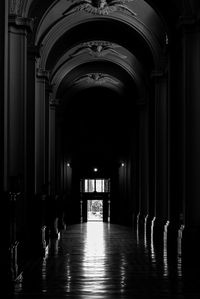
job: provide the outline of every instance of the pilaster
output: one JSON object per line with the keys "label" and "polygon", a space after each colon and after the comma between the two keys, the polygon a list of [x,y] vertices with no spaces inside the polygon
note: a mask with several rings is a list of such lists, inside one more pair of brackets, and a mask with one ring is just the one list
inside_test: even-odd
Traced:
{"label": "pilaster", "polygon": [[152,77],[155,89],[155,191],[154,214],[155,218],[153,222],[152,221],[154,231],[158,236],[163,234],[164,226],[168,219],[169,215],[169,209],[168,186],[168,79],[167,72],[160,70],[152,72]]}
{"label": "pilaster", "polygon": [[200,235],[200,186],[199,182],[200,172],[200,116],[200,100],[199,102],[200,94],[199,82],[200,72],[200,47],[200,24],[194,17],[188,16],[180,17],[178,27],[181,38],[182,47],[182,78],[181,76],[182,83],[181,87],[182,103],[183,106],[182,113],[183,126],[182,130],[183,160],[182,158],[183,168],[182,187],[184,196],[182,200],[183,210],[183,222],[185,226],[183,233],[183,237],[187,240],[185,244],[190,243],[191,248],[197,247],[197,242],[199,245]]}
{"label": "pilaster", "polygon": [[35,109],[36,87],[36,83],[37,69],[36,67],[38,58],[40,57],[40,48],[36,46],[30,46],[29,44],[27,51],[27,96],[26,119],[26,184],[26,188],[29,198],[32,197],[35,192],[35,178],[34,174],[35,164]]}
{"label": "pilaster", "polygon": [[13,15],[9,15],[8,22],[9,27],[8,28],[8,97],[7,116],[6,114],[8,129],[8,139],[7,143],[8,149],[7,161],[8,167],[8,171],[7,175],[9,179],[8,188],[12,191],[13,188],[17,188],[24,192],[25,188],[25,165],[26,137],[26,125],[27,87],[27,34],[31,31],[33,22],[32,19],[22,18],[21,16]]}
{"label": "pilaster", "polygon": [[50,99],[49,106],[49,184],[50,182],[49,189],[49,194],[51,194],[54,198],[55,194],[55,190],[56,168],[56,155],[55,151],[56,133],[56,107],[60,104],[60,100],[58,99]]}
{"label": "pilaster", "polygon": [[148,120],[149,114],[148,107],[148,103],[144,104],[146,105],[141,105],[139,112],[139,148],[138,155],[139,163],[138,167],[139,185],[139,212],[137,216],[137,225],[139,229],[139,233],[140,232],[144,233],[145,219],[145,218],[149,213],[149,143]]}
{"label": "pilaster", "polygon": [[48,152],[46,146],[46,136],[48,133],[47,129],[46,118],[48,121],[48,116],[47,112],[46,105],[48,105],[48,100],[46,92],[46,87],[49,83],[49,72],[45,70],[37,69],[36,78],[36,83],[35,106],[35,194],[39,193],[43,185],[47,184],[46,177],[46,156]]}

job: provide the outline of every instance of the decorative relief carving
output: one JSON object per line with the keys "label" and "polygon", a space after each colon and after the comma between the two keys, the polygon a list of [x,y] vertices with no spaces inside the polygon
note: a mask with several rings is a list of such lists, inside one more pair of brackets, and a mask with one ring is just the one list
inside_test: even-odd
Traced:
{"label": "decorative relief carving", "polygon": [[24,1],[25,0],[10,0],[10,14],[21,16],[22,16]]}
{"label": "decorative relief carving", "polygon": [[115,79],[114,79],[109,75],[101,73],[89,73],[80,77],[76,80],[75,80],[73,85],[74,85],[78,84],[82,82],[90,84],[101,85],[105,84],[106,83],[110,83],[115,85],[119,85],[119,81],[118,81]]}
{"label": "decorative relief carving", "polygon": [[118,11],[134,16],[136,16],[136,13],[131,10],[126,4],[127,2],[131,2],[135,0],[70,0],[72,3],[68,8],[63,14],[65,16],[77,13],[80,11],[84,11],[95,15],[108,15],[111,13]]}
{"label": "decorative relief carving", "polygon": [[115,49],[117,48],[120,48],[120,46],[109,42],[103,41],[93,41],[89,42],[86,42],[80,45],[80,47],[71,54],[69,55],[71,59],[72,58],[75,57],[84,53],[89,53],[91,56],[99,58],[99,57],[103,57],[108,54],[113,54],[123,59],[124,59],[128,58]]}

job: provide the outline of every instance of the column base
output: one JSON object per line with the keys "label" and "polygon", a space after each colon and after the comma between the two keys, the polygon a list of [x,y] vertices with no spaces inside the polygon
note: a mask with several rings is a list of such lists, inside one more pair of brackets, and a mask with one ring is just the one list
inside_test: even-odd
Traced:
{"label": "column base", "polygon": [[136,227],[137,233],[138,235],[143,237],[144,236],[145,226],[145,216],[139,213],[138,212],[136,223]]}
{"label": "column base", "polygon": [[176,259],[177,258],[179,242],[179,231],[181,227],[182,226],[172,222],[168,221],[167,222],[165,226],[164,233],[164,237],[166,241],[167,247],[168,256],[169,256],[174,259]]}
{"label": "column base", "polygon": [[152,219],[148,214],[146,215],[141,215],[140,212],[137,216],[137,220],[136,227],[137,236],[140,238],[144,238],[146,240],[151,239],[151,233]]}
{"label": "column base", "polygon": [[144,226],[146,238],[150,240],[152,235],[152,222],[154,218],[155,217],[149,216],[151,215],[146,215],[145,220]]}
{"label": "column base", "polygon": [[151,223],[151,237],[154,241],[159,242],[163,242],[164,232],[166,227],[164,226],[166,226],[166,222],[159,220],[158,218],[154,217]]}

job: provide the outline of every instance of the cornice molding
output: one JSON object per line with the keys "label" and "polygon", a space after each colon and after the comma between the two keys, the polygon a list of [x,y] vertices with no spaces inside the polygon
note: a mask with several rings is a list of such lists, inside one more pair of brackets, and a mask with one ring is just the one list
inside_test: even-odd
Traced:
{"label": "cornice molding", "polygon": [[16,27],[17,28],[22,28],[28,31],[28,32],[32,32],[33,31],[34,21],[32,18],[26,18],[12,14],[10,14],[9,17],[8,22],[9,20],[9,25],[12,26]]}
{"label": "cornice molding", "polygon": [[50,77],[49,71],[38,68],[36,72],[36,75],[38,79],[42,79],[49,80],[49,75]]}

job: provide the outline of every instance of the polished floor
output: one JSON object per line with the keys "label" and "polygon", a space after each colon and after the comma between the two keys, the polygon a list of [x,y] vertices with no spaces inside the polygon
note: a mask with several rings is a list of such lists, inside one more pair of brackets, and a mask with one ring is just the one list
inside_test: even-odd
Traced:
{"label": "polished floor", "polygon": [[164,240],[158,244],[154,244],[151,240],[147,240],[144,235],[140,236],[130,228],[112,224],[108,224],[100,222],[88,222],[67,227],[67,229],[61,232],[59,240],[52,240],[49,247],[49,250],[45,258],[33,261],[29,263],[23,273],[21,280],[16,281],[10,295],[14,298],[23,299],[62,299],[66,298],[89,299],[98,299],[153,298],[160,299],[164,298],[195,299],[200,298],[200,280],[199,269],[193,265],[188,266],[184,269],[181,254],[169,254]]}

